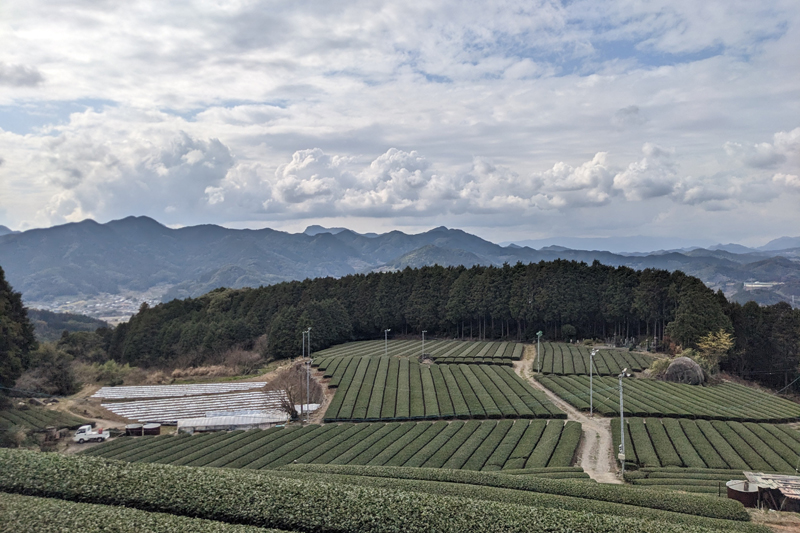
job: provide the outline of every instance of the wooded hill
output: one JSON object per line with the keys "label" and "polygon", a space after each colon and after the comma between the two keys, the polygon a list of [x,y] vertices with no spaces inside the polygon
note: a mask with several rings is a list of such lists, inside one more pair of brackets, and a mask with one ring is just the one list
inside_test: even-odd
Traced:
{"label": "wooded hill", "polygon": [[173,301],[150,308],[146,306],[126,324],[119,325],[111,339],[110,354],[119,361],[147,365],[162,365],[180,355],[193,354],[199,363],[235,345],[251,348],[259,337],[265,336],[268,354],[273,357],[293,356],[301,352],[299,331],[312,326],[311,345],[315,351],[346,340],[382,337],[387,327],[395,334],[409,334],[427,330],[429,336],[532,339],[540,329],[550,339],[644,335],[662,338],[667,335],[683,346],[691,346],[706,332],[732,328],[724,297],[710,290],[699,280],[681,273],[650,269],[642,271],[560,260],[534,264],[497,267],[425,267],[397,272],[316,279],[241,290],[218,289],[198,298]]}

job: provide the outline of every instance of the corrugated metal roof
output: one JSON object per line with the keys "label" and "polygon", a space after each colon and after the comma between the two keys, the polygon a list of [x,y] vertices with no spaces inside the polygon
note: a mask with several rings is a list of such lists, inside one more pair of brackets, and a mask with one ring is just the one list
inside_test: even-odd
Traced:
{"label": "corrugated metal roof", "polygon": [[775,474],[768,474],[757,472],[743,472],[748,481],[756,484],[763,488],[776,489],[780,490],[783,495],[790,498],[800,500],[800,476],[795,476]]}

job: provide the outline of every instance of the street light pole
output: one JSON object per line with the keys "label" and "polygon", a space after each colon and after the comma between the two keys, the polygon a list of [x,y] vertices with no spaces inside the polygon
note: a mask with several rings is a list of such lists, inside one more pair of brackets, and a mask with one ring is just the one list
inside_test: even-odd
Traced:
{"label": "street light pole", "polygon": [[594,418],[593,417],[593,365],[594,367],[593,361],[593,357],[596,355],[597,351],[596,349],[593,349],[590,354],[590,417]]}
{"label": "street light pole", "polygon": [[428,331],[424,330],[422,332],[422,354],[423,358],[425,354],[424,348],[425,340],[425,333]]}
{"label": "street light pole", "polygon": [[308,341],[308,356],[309,358],[306,369],[307,369],[307,379],[306,383],[307,395],[307,400],[305,408],[306,416],[306,422],[307,424],[309,419],[310,393],[310,379],[311,355],[311,346],[310,335],[311,327],[308,327],[307,331]]}
{"label": "street light pole", "polygon": [[543,333],[542,331],[538,331],[537,334],[537,358],[536,356],[537,364],[537,374],[540,373],[541,357],[540,340]]}
{"label": "street light pole", "polygon": [[[306,351],[306,336],[308,332],[306,331],[302,331],[302,347],[301,358],[305,359]],[[301,414],[300,412],[301,418],[303,417],[304,411],[302,404],[301,407]],[[308,387],[308,382],[307,384],[307,389]]]}
{"label": "street light pole", "polygon": [[388,332],[392,331],[390,330],[392,329],[385,329],[384,334],[385,332],[385,356],[388,356]]}
{"label": "street light pole", "polygon": [[622,475],[624,481],[625,465],[625,436],[624,415],[623,392],[622,378],[627,376],[627,368],[625,368],[619,376],[620,411],[620,425],[621,423],[620,432],[621,442],[618,457],[622,466]]}

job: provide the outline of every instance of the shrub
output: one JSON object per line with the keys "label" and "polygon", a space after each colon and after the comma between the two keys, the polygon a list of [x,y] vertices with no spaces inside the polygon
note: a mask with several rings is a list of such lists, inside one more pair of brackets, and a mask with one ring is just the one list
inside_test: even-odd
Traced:
{"label": "shrub", "polygon": [[[684,533],[714,530],[704,527],[513,504],[483,500],[477,506],[475,499],[324,482],[316,480],[288,479],[260,472],[200,469],[151,464],[128,464],[95,458],[8,450],[0,450],[0,490],[35,495],[46,495],[90,503],[123,505],[127,507],[241,524],[305,531],[374,532],[482,532],[543,531],[557,532],[580,531],[598,533],[628,531]],[[694,500],[662,494],[659,502],[685,502],[682,511],[725,512],[727,517],[748,516],[739,502],[706,498]],[[493,474],[510,482],[570,485],[577,491],[619,491],[619,487],[600,487],[596,484],[550,480],[519,479],[501,474]],[[467,472],[472,475],[492,475],[487,473]],[[624,489],[633,495],[636,489]]]}

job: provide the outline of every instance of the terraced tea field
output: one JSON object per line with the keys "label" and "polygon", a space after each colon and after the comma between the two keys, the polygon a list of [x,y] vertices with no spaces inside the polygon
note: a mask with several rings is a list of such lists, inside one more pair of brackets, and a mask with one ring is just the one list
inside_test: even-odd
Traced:
{"label": "terraced tea field", "polygon": [[[61,499],[64,505],[49,504],[54,513],[66,508],[87,517],[87,511],[66,501],[119,507],[118,517],[138,521],[146,519],[122,508],[221,521],[213,531],[229,531],[224,524],[251,525],[293,531],[389,532],[394,531],[488,532],[509,531],[588,531],[606,533],[622,531],[656,533],[721,532],[768,533],[767,529],[752,523],[741,503],[725,499],[575,481],[465,470],[350,465],[294,464],[275,470],[195,468],[101,460],[87,455],[69,456],[0,449],[0,489],[3,493],[42,494]],[[22,510],[27,528],[39,530],[47,517],[26,515],[26,511],[47,508],[47,503],[32,501]],[[174,523],[159,530],[182,530],[180,524]],[[9,498],[0,497],[0,510],[7,507]],[[97,518],[111,516],[111,509]]]}
{"label": "terraced tea field", "polygon": [[[431,340],[425,342],[425,353],[430,355],[435,363],[464,363],[491,364],[511,366],[514,360],[521,359],[523,352],[523,345],[515,342],[455,341]],[[328,366],[331,358],[362,356],[381,356],[416,357],[422,355],[422,346],[421,341],[413,340],[393,340],[385,344],[383,340],[354,342],[340,345],[315,353],[315,365]]]}
{"label": "terraced tea field", "polygon": [[[567,375],[589,375],[591,348],[577,344],[563,343],[541,342],[541,348],[542,354],[541,367],[534,362],[533,369],[539,368],[543,374]],[[615,350],[599,349],[594,357],[594,365],[593,374],[598,375],[609,375],[618,376],[626,367],[629,371],[640,372],[649,367],[652,358],[644,354],[622,350]]]}
{"label": "terraced tea field", "polygon": [[329,387],[337,387],[335,395],[325,414],[324,421],[478,418],[566,418],[565,414],[553,405],[544,393],[535,390],[509,367],[492,365],[480,365],[420,364],[416,358],[380,357],[364,357],[355,356],[333,358],[318,367],[331,379]]}
{"label": "terraced tea field", "polygon": [[[743,422],[788,422],[800,419],[800,405],[761,391],[732,383],[701,387],[646,379],[625,379],[623,383],[625,416],[638,416],[732,420]],[[589,376],[542,376],[537,379],[546,387],[578,409],[584,411],[589,411]],[[594,378],[594,411],[605,416],[619,416],[618,379],[611,377]]]}
{"label": "terraced tea field", "polygon": [[581,437],[580,423],[557,420],[515,420],[473,421],[340,424],[315,425],[183,436],[124,438],[88,450],[85,454],[125,461],[232,468],[271,469],[294,463],[416,467],[479,470],[518,471],[524,469],[524,473],[535,473],[530,469],[553,468],[566,468],[561,477],[574,477],[574,469],[569,468]]}
{"label": "terraced tea field", "polygon": [[[626,418],[626,461],[644,467],[674,467],[744,470],[771,472],[793,473],[800,464],[800,433],[786,426],[763,423],[743,423],[731,421],[718,421],[659,418]],[[612,428],[615,445],[619,445],[619,418],[612,420]]]}
{"label": "terraced tea field", "polygon": [[13,426],[18,426],[37,430],[52,426],[58,428],[64,428],[77,429],[79,426],[90,423],[86,420],[63,412],[39,408],[32,408],[25,410],[13,409],[0,411],[0,430]]}

